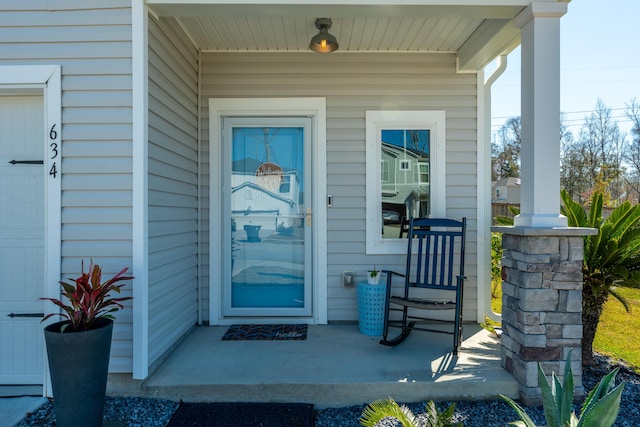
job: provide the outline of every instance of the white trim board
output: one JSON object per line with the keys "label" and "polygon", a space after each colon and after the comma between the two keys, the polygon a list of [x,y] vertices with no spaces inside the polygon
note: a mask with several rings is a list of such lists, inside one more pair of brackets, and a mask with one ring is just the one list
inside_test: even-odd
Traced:
{"label": "white trim board", "polygon": [[133,217],[132,232],[132,273],[135,277],[133,292],[133,379],[145,379],[149,372],[149,318],[148,269],[148,111],[148,17],[147,8],[142,0],[132,1],[132,103],[133,189],[132,213]]}

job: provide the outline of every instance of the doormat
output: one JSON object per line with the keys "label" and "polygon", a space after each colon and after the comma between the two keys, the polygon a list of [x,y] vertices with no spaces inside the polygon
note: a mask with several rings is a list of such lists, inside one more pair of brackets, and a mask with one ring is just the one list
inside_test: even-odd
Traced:
{"label": "doormat", "polygon": [[167,425],[167,427],[281,427],[314,427],[314,416],[313,405],[298,403],[287,404],[279,403],[180,403],[179,407]]}
{"label": "doormat", "polygon": [[224,340],[305,340],[307,335],[307,324],[262,324],[236,325],[230,326],[222,338]]}

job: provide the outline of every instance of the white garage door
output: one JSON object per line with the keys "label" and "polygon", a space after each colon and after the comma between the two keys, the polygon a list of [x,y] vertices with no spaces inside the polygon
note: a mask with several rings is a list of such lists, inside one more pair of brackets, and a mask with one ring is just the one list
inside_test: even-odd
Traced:
{"label": "white garage door", "polygon": [[46,304],[38,299],[44,295],[44,167],[42,163],[44,152],[44,137],[43,96],[18,96],[0,95],[0,297],[0,386],[13,385],[41,385],[43,380],[44,356],[43,328],[40,322]]}

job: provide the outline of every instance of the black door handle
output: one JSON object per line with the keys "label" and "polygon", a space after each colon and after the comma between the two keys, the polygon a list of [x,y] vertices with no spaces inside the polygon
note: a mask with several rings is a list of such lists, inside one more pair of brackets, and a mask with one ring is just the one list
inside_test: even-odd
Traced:
{"label": "black door handle", "polygon": [[44,313],[11,313],[7,315],[9,316],[7,317],[13,318],[17,317],[24,318],[31,318],[44,317]]}
{"label": "black door handle", "polygon": [[13,165],[20,164],[44,164],[44,161],[42,160],[12,160],[7,163],[9,163]]}

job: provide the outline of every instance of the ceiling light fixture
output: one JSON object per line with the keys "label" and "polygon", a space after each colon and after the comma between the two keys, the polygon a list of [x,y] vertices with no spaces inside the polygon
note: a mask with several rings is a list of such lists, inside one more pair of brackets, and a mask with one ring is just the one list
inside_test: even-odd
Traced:
{"label": "ceiling light fixture", "polygon": [[309,47],[312,51],[319,53],[331,53],[338,49],[338,45],[336,37],[330,34],[328,30],[332,25],[332,20],[329,18],[316,18],[315,25],[320,32],[312,38]]}

